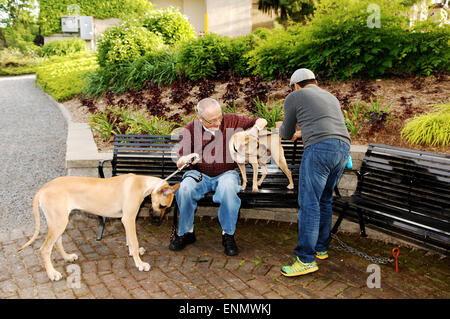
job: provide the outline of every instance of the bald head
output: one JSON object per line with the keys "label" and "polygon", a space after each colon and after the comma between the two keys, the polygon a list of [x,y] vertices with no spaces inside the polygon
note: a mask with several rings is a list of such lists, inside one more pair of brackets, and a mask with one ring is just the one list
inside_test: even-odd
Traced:
{"label": "bald head", "polygon": [[215,130],[219,129],[220,124],[223,117],[221,107],[219,103],[214,99],[210,98],[206,98],[197,103],[197,111],[200,119],[205,127]]}
{"label": "bald head", "polygon": [[207,113],[214,113],[221,112],[221,108],[220,105],[215,99],[211,98],[205,98],[198,102],[197,107],[197,111],[200,116],[202,116],[206,114]]}

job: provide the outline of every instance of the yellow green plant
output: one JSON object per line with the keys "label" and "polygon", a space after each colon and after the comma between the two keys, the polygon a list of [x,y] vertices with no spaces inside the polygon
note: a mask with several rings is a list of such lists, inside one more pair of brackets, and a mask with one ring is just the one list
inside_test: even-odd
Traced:
{"label": "yellow green plant", "polygon": [[401,132],[401,137],[413,144],[422,144],[430,146],[446,146],[450,145],[450,104],[445,104],[441,105],[436,105],[433,111],[427,114],[416,116],[408,122]]}
{"label": "yellow green plant", "polygon": [[39,64],[36,69],[36,80],[41,86],[43,90],[53,96],[58,101],[64,101],[70,99],[83,92],[85,88],[85,79],[86,75],[96,70],[98,67],[96,60],[96,56],[87,51],[86,52],[76,53],[65,56],[54,56]]}

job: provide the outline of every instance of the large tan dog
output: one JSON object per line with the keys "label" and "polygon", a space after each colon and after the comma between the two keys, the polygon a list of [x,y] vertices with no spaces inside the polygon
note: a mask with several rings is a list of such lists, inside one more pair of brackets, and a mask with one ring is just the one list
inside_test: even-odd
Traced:
{"label": "large tan dog", "polygon": [[[241,172],[242,180],[242,190],[245,190],[247,184],[247,180],[245,164],[250,163],[253,168],[253,177],[252,192],[258,192],[258,185],[260,187],[268,173],[266,164],[271,157],[289,179],[288,189],[294,189],[294,184],[292,178],[292,174],[288,167],[284,154],[284,151],[281,144],[281,138],[278,133],[270,134],[272,133],[266,130],[261,130],[259,138],[253,136],[247,131],[236,132],[230,139],[229,144],[229,148],[232,159],[236,162]],[[259,181],[257,181],[258,169],[258,165],[261,166],[262,171],[262,175]]]}
{"label": "large tan dog", "polygon": [[71,262],[78,259],[78,255],[65,253],[62,243],[62,235],[68,223],[70,211],[76,209],[101,216],[121,219],[125,229],[127,245],[129,246],[129,254],[133,257],[136,267],[141,271],[150,271],[150,265],[142,261],[139,256],[145,252],[144,248],[139,248],[136,232],[135,220],[141,204],[145,197],[151,194],[152,208],[152,216],[162,218],[167,208],[171,206],[174,194],[179,189],[179,184],[170,187],[167,182],[159,178],[148,176],[143,176],[131,174],[127,174],[109,178],[101,178],[66,176],[57,178],[44,185],[35,195],[33,201],[33,211],[36,224],[33,236],[19,251],[30,245],[38,237],[40,226],[39,206],[44,211],[48,226],[48,235],[40,250],[48,277],[53,281],[61,280],[62,275],[54,269],[51,260],[51,252],[54,245],[61,256],[67,261]]}

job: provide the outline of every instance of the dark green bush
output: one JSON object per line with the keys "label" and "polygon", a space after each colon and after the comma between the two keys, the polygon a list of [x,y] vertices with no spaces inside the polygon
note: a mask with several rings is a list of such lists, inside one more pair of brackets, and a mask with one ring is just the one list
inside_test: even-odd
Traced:
{"label": "dark green bush", "polygon": [[[346,15],[339,13],[332,16],[322,15],[312,21],[311,30],[311,39],[307,56],[297,62],[307,59],[311,67],[335,78],[346,79],[353,77],[377,77],[386,73],[393,65],[398,58],[401,48],[402,37],[405,33],[402,26],[405,22],[403,17],[390,16],[383,11],[382,28],[369,28],[367,22],[369,15],[365,10],[365,6],[358,6]],[[300,46],[297,52],[306,50]]]}
{"label": "dark green bush", "polygon": [[248,34],[250,35],[236,37],[231,39],[230,63],[230,67],[234,74],[238,75],[243,77],[251,75],[253,68],[249,64],[249,54],[254,47],[255,47],[256,43],[260,38],[254,34]]}
{"label": "dark green bush", "polygon": [[305,67],[335,79],[349,79],[355,77],[363,77],[374,78],[402,72],[408,72],[418,75],[428,75],[434,72],[449,70],[450,61],[448,43],[450,26],[439,27],[432,23],[410,28],[403,7],[394,1],[378,0],[380,12],[380,27],[370,27],[370,22],[373,22],[373,11],[367,10],[372,1],[368,0],[357,1],[345,0],[322,0],[318,6],[314,16],[307,26],[298,25],[286,30],[275,30],[269,33],[261,33],[264,37],[250,53],[249,65],[255,73],[269,79],[285,74],[289,75],[298,68]]}
{"label": "dark green bush", "polygon": [[290,72],[298,67],[290,66],[294,57],[294,49],[298,43],[298,39],[290,33],[281,29],[272,31],[270,34],[265,34],[266,38],[259,41],[253,50],[248,53],[248,62],[249,68],[254,73],[268,79],[272,79]]}
{"label": "dark green bush", "polygon": [[221,72],[229,69],[229,65],[232,61],[230,59],[232,49],[231,45],[231,41],[229,37],[219,35],[212,33],[207,33],[205,36],[186,41],[181,44],[179,48],[177,65],[180,71],[187,78],[195,81],[214,76]]}
{"label": "dark green bush", "polygon": [[401,49],[397,60],[394,65],[395,70],[399,72],[407,72],[419,75],[429,75],[434,72],[441,71],[450,71],[450,50],[449,45],[450,25],[445,25],[440,27],[433,23],[422,23],[403,33],[408,35],[401,38]]}

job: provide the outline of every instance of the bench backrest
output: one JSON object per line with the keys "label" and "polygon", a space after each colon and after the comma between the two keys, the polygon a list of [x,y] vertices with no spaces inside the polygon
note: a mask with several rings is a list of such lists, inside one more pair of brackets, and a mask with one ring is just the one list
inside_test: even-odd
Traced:
{"label": "bench backrest", "polygon": [[450,234],[450,156],[446,155],[376,144],[371,144],[368,149],[363,160],[360,172],[362,176],[357,187],[356,194],[361,197],[376,202],[381,202],[385,205],[391,206],[409,214],[409,218],[428,225],[436,225],[444,232]]}
{"label": "bench backrest", "polygon": [[[176,170],[176,146],[179,142],[179,138],[168,135],[117,135],[115,140],[112,164],[112,176],[130,173],[145,175],[151,175],[156,177],[165,178]],[[284,149],[286,159],[291,170],[296,190],[298,182],[299,166],[303,152],[303,146],[301,142],[294,142],[282,140],[282,145]],[[268,166],[268,174],[263,184],[263,188],[267,189],[284,187],[289,183],[283,172],[276,165],[272,164]],[[171,184],[180,181],[184,172],[180,172],[170,179]],[[253,171],[250,165],[247,165],[247,177],[250,182]]]}

